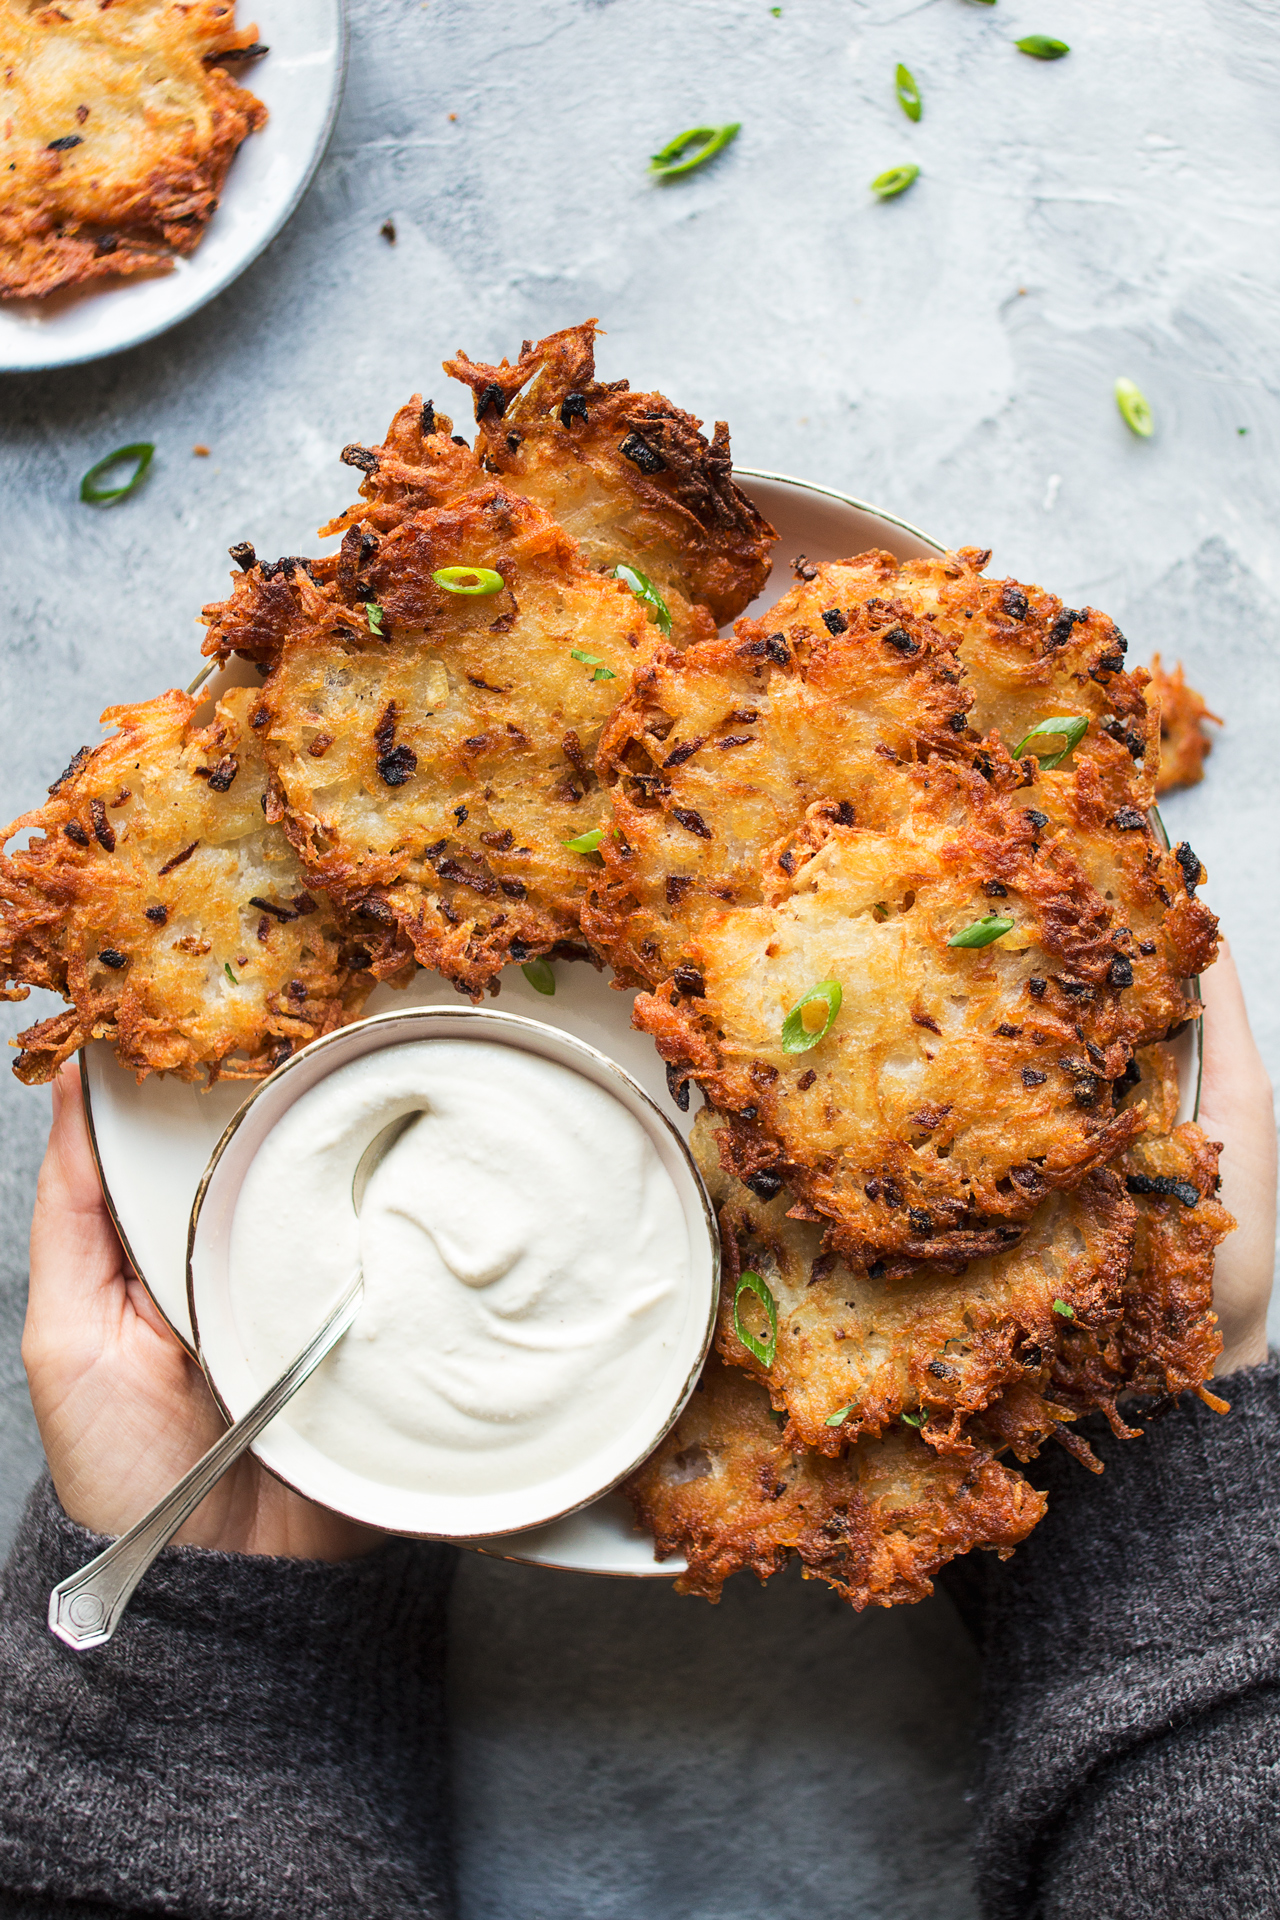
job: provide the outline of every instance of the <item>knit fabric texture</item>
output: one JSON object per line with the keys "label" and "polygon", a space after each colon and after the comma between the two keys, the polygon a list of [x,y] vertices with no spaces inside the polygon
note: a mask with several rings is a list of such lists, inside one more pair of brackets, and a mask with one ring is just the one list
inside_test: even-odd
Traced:
{"label": "knit fabric texture", "polygon": [[1267,1365],[1213,1383],[1232,1410],[1223,1417],[1189,1394],[1146,1420],[1143,1438],[1121,1442],[1090,1421],[1084,1429],[1107,1469],[1095,1477],[1055,1449],[1032,1472],[1051,1497],[1046,1519],[1007,1563],[972,1555],[945,1582],[983,1647],[980,1763],[975,1793],[977,1878],[985,1920],[1197,1920],[1280,1915],[1280,1377],[1274,1355]]}
{"label": "knit fabric texture", "polygon": [[108,1544],[65,1518],[46,1476],[34,1490],[0,1586],[0,1892],[0,1914],[25,1920],[103,1920],[126,1912],[227,1920],[434,1920],[451,1912],[443,1677],[445,1608],[457,1552],[445,1546],[394,1540],[359,1560],[335,1564],[239,1555],[182,1547],[165,1550],[141,1583],[112,1642],[78,1655],[48,1634],[48,1590]]}

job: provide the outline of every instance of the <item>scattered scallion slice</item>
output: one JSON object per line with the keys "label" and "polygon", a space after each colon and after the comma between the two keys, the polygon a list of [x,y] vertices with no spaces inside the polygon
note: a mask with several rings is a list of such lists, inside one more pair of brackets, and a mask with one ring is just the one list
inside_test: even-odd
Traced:
{"label": "scattered scallion slice", "polygon": [[605,667],[597,657],[579,649],[571,649],[571,658],[581,663],[591,666],[596,669],[592,675],[593,682],[609,680],[618,677],[614,671]]}
{"label": "scattered scallion slice", "polygon": [[839,1409],[827,1417],[824,1423],[827,1427],[839,1427],[844,1423],[853,1409],[851,1404]]}
{"label": "scattered scallion slice", "polygon": [[597,828],[586,832],[579,836],[561,843],[567,850],[580,854],[591,854],[597,851],[604,836],[604,829]]}
{"label": "scattered scallion slice", "polygon": [[645,605],[655,623],[664,634],[669,635],[671,631],[671,617],[665,601],[645,574],[626,565],[620,564],[614,568],[615,577],[625,582],[635,597]]}
{"label": "scattered scallion slice", "polygon": [[914,1414],[903,1411],[900,1417],[903,1422],[917,1429],[921,1429],[925,1424],[926,1415],[920,1414]]}
{"label": "scattered scallion slice", "polygon": [[374,602],[363,603],[367,619],[369,631],[379,637],[383,637],[383,628],[384,616],[383,609]]}
{"label": "scattered scallion slice", "polygon": [[983,948],[1013,929],[1015,923],[1010,917],[989,913],[949,938],[947,942],[949,948]]}
{"label": "scattered scallion slice", "polygon": [[1075,1320],[1075,1310],[1070,1304],[1059,1298],[1055,1298],[1052,1304],[1052,1311],[1060,1316],[1071,1320]]}
{"label": "scattered scallion slice", "polygon": [[898,100],[908,118],[918,123],[922,114],[922,101],[918,85],[910,71],[904,64],[898,63],[896,70],[896,92]]}
{"label": "scattered scallion slice", "polygon": [[[734,1299],[734,1330],[742,1345],[766,1368],[771,1367],[776,1354],[777,1336],[777,1311],[774,1297],[766,1282],[753,1270],[747,1269],[741,1273]],[[740,1305],[744,1292],[752,1292],[763,1304],[770,1330],[768,1341],[762,1341],[742,1323]]]}
{"label": "scattered scallion slice", "polygon": [[450,593],[467,596],[487,596],[501,591],[505,585],[502,576],[492,569],[452,566],[435,571],[432,576],[435,583]]}
{"label": "scattered scallion slice", "polygon": [[842,988],[836,980],[825,980],[818,983],[801,996],[786,1016],[781,1031],[782,1049],[788,1053],[798,1053],[812,1048],[824,1038],[838,1015],[842,1000]]}
{"label": "scattered scallion slice", "polygon": [[730,144],[739,132],[741,123],[732,123],[719,127],[701,127],[689,129],[677,135],[658,152],[652,156],[649,171],[660,179],[669,180],[686,175],[699,168]]}
{"label": "scattered scallion slice", "polygon": [[[80,501],[91,504],[112,504],[127,497],[140,486],[150,467],[155,451],[155,443],[134,443],[118,449],[92,467],[83,477],[80,487]],[[122,486],[111,488],[99,488],[94,484],[98,477],[130,459],[137,462],[136,467],[129,479]]]}
{"label": "scattered scallion slice", "polygon": [[906,164],[889,169],[877,176],[871,183],[871,189],[880,199],[885,200],[899,195],[911,187],[920,174],[920,167],[915,164]]}
{"label": "scattered scallion slice", "polygon": [[1133,432],[1140,437],[1150,437],[1153,431],[1154,419],[1149,403],[1135,383],[1125,378],[1118,378],[1115,383],[1115,394],[1117,405],[1122,417]]}
{"label": "scattered scallion slice", "polygon": [[1060,751],[1043,754],[1036,752],[1042,770],[1051,770],[1057,767],[1079,743],[1086,733],[1089,724],[1087,716],[1058,716],[1044,720],[1029,730],[1015,750],[1015,757],[1021,756],[1029,741],[1041,736],[1060,737],[1065,743]]}
{"label": "scattered scallion slice", "polygon": [[539,958],[522,965],[521,970],[528,983],[539,993],[550,997],[554,996],[556,988],[554,970],[550,962],[543,958]]}
{"label": "scattered scallion slice", "polygon": [[224,970],[227,976],[233,985],[238,986],[238,980],[229,963],[224,963]]}
{"label": "scattered scallion slice", "polygon": [[1032,34],[1018,40],[1014,43],[1018,50],[1032,57],[1043,60],[1055,60],[1067,55],[1070,51],[1068,44],[1055,38],[1039,34]]}

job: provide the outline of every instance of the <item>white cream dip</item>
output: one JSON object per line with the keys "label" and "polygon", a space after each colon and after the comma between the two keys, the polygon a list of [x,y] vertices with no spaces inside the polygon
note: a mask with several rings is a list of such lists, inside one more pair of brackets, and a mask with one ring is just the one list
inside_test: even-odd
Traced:
{"label": "white cream dip", "polygon": [[[662,1388],[683,1326],[691,1255],[682,1201],[645,1130],[619,1100],[578,1073],[516,1046],[441,1038],[396,1045],[351,1061],[302,1094],[266,1136],[243,1179],[231,1227],[230,1270],[234,1318],[251,1367],[264,1386],[290,1362],[360,1264],[366,1293],[354,1326],[281,1417],[331,1458],[386,1485],[476,1496],[537,1486],[581,1463],[640,1418]],[[351,1187],[361,1156],[389,1124],[413,1116],[369,1177],[357,1215]]]}

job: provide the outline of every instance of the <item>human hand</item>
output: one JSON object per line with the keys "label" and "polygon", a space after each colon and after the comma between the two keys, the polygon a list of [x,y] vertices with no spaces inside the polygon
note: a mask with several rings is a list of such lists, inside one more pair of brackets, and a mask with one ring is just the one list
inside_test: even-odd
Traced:
{"label": "human hand", "polygon": [[[32,1226],[29,1297],[22,1349],[35,1415],[58,1496],[68,1517],[94,1532],[117,1536],[141,1519],[226,1429],[198,1365],[183,1350],[129,1266],[107,1210],[91,1152],[77,1067],[71,1062],[53,1084],[53,1123],[39,1179]],[[377,1544],[381,1535],[292,1493],[246,1453],[229,1469],[174,1539],[182,1543],[243,1553],[334,1560],[352,1558]]]}
{"label": "human hand", "polygon": [[1208,1138],[1222,1142],[1220,1198],[1239,1223],[1217,1251],[1213,1295],[1224,1345],[1214,1373],[1217,1377],[1263,1361],[1267,1353],[1266,1322],[1275,1262],[1277,1149],[1272,1087],[1251,1032],[1239,979],[1228,945],[1222,941],[1219,958],[1200,981],[1204,1000],[1204,1062],[1199,1123]]}

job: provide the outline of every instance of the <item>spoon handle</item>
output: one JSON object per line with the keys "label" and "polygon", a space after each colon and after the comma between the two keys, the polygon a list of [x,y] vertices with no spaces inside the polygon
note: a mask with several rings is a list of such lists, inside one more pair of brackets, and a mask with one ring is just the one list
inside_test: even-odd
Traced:
{"label": "spoon handle", "polygon": [[150,1565],[219,1479],[306,1381],[354,1322],[363,1297],[363,1277],[357,1273],[333,1312],[287,1370],[242,1418],[233,1424],[166,1496],[139,1522],[86,1565],[51,1590],[48,1615],[49,1631],[69,1646],[81,1652],[104,1644],[111,1639],[133,1592]]}

